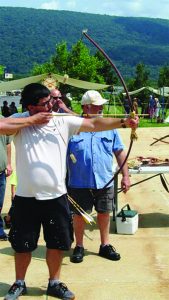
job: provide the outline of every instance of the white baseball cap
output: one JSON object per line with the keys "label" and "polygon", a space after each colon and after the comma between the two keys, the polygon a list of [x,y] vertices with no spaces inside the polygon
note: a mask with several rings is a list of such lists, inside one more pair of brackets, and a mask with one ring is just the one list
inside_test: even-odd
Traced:
{"label": "white baseball cap", "polygon": [[105,104],[108,100],[104,99],[98,91],[92,90],[87,91],[82,97],[81,104],[82,105],[89,105],[87,104],[99,105],[97,106]]}

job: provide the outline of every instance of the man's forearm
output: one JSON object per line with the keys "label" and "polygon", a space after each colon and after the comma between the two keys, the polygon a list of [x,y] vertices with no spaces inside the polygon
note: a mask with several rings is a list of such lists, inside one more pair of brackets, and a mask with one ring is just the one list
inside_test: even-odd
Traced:
{"label": "man's forearm", "polygon": [[5,135],[12,135],[16,133],[19,130],[23,128],[31,125],[30,118],[31,117],[26,117],[28,118],[7,118],[0,120],[0,134]]}
{"label": "man's forearm", "polygon": [[13,135],[17,133],[20,129],[34,125],[44,124],[48,123],[51,118],[52,118],[52,114],[48,113],[38,113],[34,115],[29,117],[21,118],[6,118],[0,119],[0,134],[3,135]]}
{"label": "man's forearm", "polygon": [[[124,150],[120,150],[122,151],[117,151],[115,154],[117,162],[119,167],[121,167],[121,166],[124,161],[126,157],[126,154]],[[129,176],[129,174],[127,162],[126,162],[123,167],[121,171],[124,178],[124,176],[130,177]]]}
{"label": "man's forearm", "polygon": [[8,144],[7,147],[7,164],[11,165],[11,144]]}
{"label": "man's forearm", "polygon": [[[127,163],[127,161],[122,168],[121,173],[122,171],[121,187],[124,193],[126,193],[129,189],[131,184],[130,181],[128,168]],[[121,167],[126,157],[125,151],[123,150],[119,151],[118,150],[115,154],[119,167]]]}
{"label": "man's forearm", "polygon": [[80,129],[80,131],[85,131],[94,132],[110,130],[118,128],[123,128],[128,127],[137,128],[138,124],[138,118],[134,119],[128,118],[124,119],[112,118],[104,118],[98,117],[100,118],[85,119],[84,117],[83,123]]}

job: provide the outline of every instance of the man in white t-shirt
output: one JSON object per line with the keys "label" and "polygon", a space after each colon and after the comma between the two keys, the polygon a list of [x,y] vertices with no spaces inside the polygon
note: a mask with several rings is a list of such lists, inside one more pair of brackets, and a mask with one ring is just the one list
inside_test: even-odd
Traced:
{"label": "man in white t-shirt", "polygon": [[[47,249],[46,256],[46,260],[49,271],[49,281],[47,291],[47,295],[62,299],[74,299],[75,295],[69,290],[65,284],[59,281],[62,259],[64,250],[69,250],[73,239],[72,222],[67,197],[65,184],[66,168],[66,155],[68,142],[71,136],[81,131],[98,131],[124,127],[129,127],[136,128],[138,124],[138,118],[132,119],[124,119],[100,118],[88,119],[72,116],[52,115],[52,98],[48,89],[44,86],[38,83],[33,83],[28,85],[23,89],[22,96],[22,102],[26,106],[28,111],[21,114],[16,114],[10,119],[4,122],[0,122],[0,133],[13,134],[16,151],[16,169],[18,180],[13,212],[11,219],[12,224],[9,235],[9,240],[15,253],[16,280],[9,290],[4,299],[9,300],[15,300],[21,295],[26,293],[25,277],[27,269],[31,260],[31,252],[36,249],[40,233],[41,224],[42,226]],[[93,104],[99,102],[100,93],[93,98]]]}

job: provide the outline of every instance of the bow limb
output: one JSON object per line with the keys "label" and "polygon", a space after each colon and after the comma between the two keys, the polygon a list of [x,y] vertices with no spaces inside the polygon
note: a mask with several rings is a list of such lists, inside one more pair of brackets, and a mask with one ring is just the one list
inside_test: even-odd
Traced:
{"label": "bow limb", "polygon": [[[86,30],[85,29],[82,33],[103,55],[110,64],[116,73],[121,82],[126,93],[129,104],[132,112],[131,114],[131,118],[134,118],[135,114],[133,111],[133,107],[132,103],[127,87],[123,78],[121,74],[115,65],[110,58],[100,46],[87,34]],[[121,171],[127,160],[130,154],[132,147],[134,138],[135,139],[137,139],[137,136],[135,132],[135,128],[134,131],[132,128],[130,139],[130,144],[125,158],[119,169],[116,172],[112,178],[103,188],[103,190],[108,187],[111,182],[116,178]]]}
{"label": "bow limb", "polygon": [[[126,94],[131,110],[131,112],[130,117],[133,118],[135,117],[135,112],[133,110],[133,106],[130,95],[128,91],[127,87],[123,78],[120,72],[116,66],[112,61],[110,58],[102,48],[87,34],[86,30],[82,30],[84,31],[82,32],[85,37],[100,51],[105,58],[110,64],[114,70],[121,82]],[[131,137],[130,135],[131,140],[136,140],[137,138],[136,131],[137,130],[133,129],[131,131]]]}
{"label": "bow limb", "polygon": [[112,66],[121,82],[123,86],[127,96],[130,106],[130,107],[133,112],[133,107],[130,95],[129,94],[127,87],[123,78],[121,74],[115,65],[110,58],[102,48],[87,34],[85,30],[84,29],[83,33],[86,38],[100,51],[110,64]]}

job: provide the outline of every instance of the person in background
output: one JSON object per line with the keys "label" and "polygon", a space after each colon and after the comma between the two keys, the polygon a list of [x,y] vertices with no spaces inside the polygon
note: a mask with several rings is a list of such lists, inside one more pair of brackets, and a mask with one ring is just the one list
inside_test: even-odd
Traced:
{"label": "person in background", "polygon": [[145,116],[143,115],[148,113],[147,110],[147,102],[146,104],[145,100],[142,100],[140,105],[141,107],[141,114],[142,116],[140,117],[144,118]]}
{"label": "person in background", "polygon": [[154,115],[156,119],[157,122],[161,121],[160,120],[160,111],[161,105],[158,98],[155,98],[155,102],[156,102],[155,106],[155,110]]}
{"label": "person in background", "polygon": [[26,85],[22,92],[22,99],[23,103],[27,108],[27,112],[13,115],[9,120],[0,122],[0,133],[12,134],[16,152],[16,170],[18,181],[11,221],[12,225],[9,234],[9,240],[15,252],[15,267],[16,279],[4,299],[7,300],[16,300],[21,294],[26,294],[27,290],[25,282],[26,271],[31,261],[32,252],[37,248],[40,234],[41,226],[43,227],[44,239],[46,243],[46,261],[49,272],[49,280],[46,294],[61,299],[73,300],[76,297],[60,279],[61,266],[63,257],[63,252],[70,249],[73,239],[72,220],[67,198],[67,192],[65,183],[66,171],[66,161],[67,147],[70,137],[75,134],[86,131],[94,132],[104,130],[110,130],[116,128],[130,127],[135,129],[138,125],[138,117],[122,119],[112,118],[100,118],[88,119],[71,116],[52,116],[53,99],[50,90],[43,85],[38,83],[33,83]]}
{"label": "person in background", "polygon": [[[97,219],[100,235],[101,244],[99,250],[99,256],[103,257],[110,260],[120,260],[120,255],[110,243],[109,239],[110,221],[110,213],[113,209],[114,190],[113,181],[109,186],[105,188],[104,187],[113,176],[113,156],[115,155],[119,168],[121,166],[126,156],[122,142],[117,130],[113,130],[97,132],[82,132],[78,135],[74,135],[69,142],[67,154],[68,184],[68,193],[87,213],[91,212],[94,206],[97,213]],[[76,209],[72,206],[73,214],[73,224],[76,243],[73,253],[71,257],[71,262],[75,263],[79,263],[83,261],[84,253],[84,248],[83,239],[85,228],[85,222],[83,218]],[[88,91],[83,95],[81,103],[84,115],[97,114],[100,115],[103,109],[103,105],[107,102],[97,91]],[[129,190],[130,184],[128,169],[127,164],[125,164],[122,169],[122,174],[121,187],[125,193]],[[72,160],[72,155],[76,159]]]}
{"label": "person in background", "polygon": [[151,122],[154,116],[156,103],[152,95],[150,95],[149,102],[149,117],[151,120]]}
{"label": "person in background", "polygon": [[10,116],[11,115],[9,105],[8,107],[8,102],[7,101],[3,101],[3,106],[1,108],[2,116],[5,117],[5,118]]}
{"label": "person in background", "polygon": [[138,114],[138,100],[139,99],[135,98],[133,100],[133,109],[136,114]]}
{"label": "person in background", "polygon": [[66,104],[64,103],[62,94],[61,93],[59,89],[57,88],[51,90],[51,95],[53,99],[53,106],[52,110],[55,112],[60,113],[66,113],[75,114],[72,110],[68,108]]}
{"label": "person in background", "polygon": [[[4,230],[3,225],[3,221],[1,213],[2,211],[5,196],[6,184],[6,177],[10,176],[12,172],[11,161],[11,148],[10,139],[8,136],[4,135],[0,135],[0,240],[7,240],[8,238],[8,237]],[[0,117],[1,120],[3,118],[1,117]]]}
{"label": "person in background", "polygon": [[21,96],[20,102],[18,103],[20,103],[22,108],[22,112],[28,111],[27,110],[27,109],[24,105],[23,100],[22,102],[22,98]]}
{"label": "person in background", "polygon": [[11,102],[10,106],[9,107],[10,113],[11,115],[15,113],[18,113],[18,110],[15,104],[15,102]]}
{"label": "person in background", "polygon": [[129,102],[127,98],[125,98],[123,102],[124,107],[126,116],[130,114],[130,110],[131,110]]}
{"label": "person in background", "polygon": [[9,210],[7,215],[5,217],[4,215],[4,220],[6,228],[8,228],[8,230],[11,226],[11,216],[14,204],[13,202],[16,190],[17,182],[17,178],[16,173],[17,172],[13,171],[11,176],[10,177],[11,193],[11,206]]}

